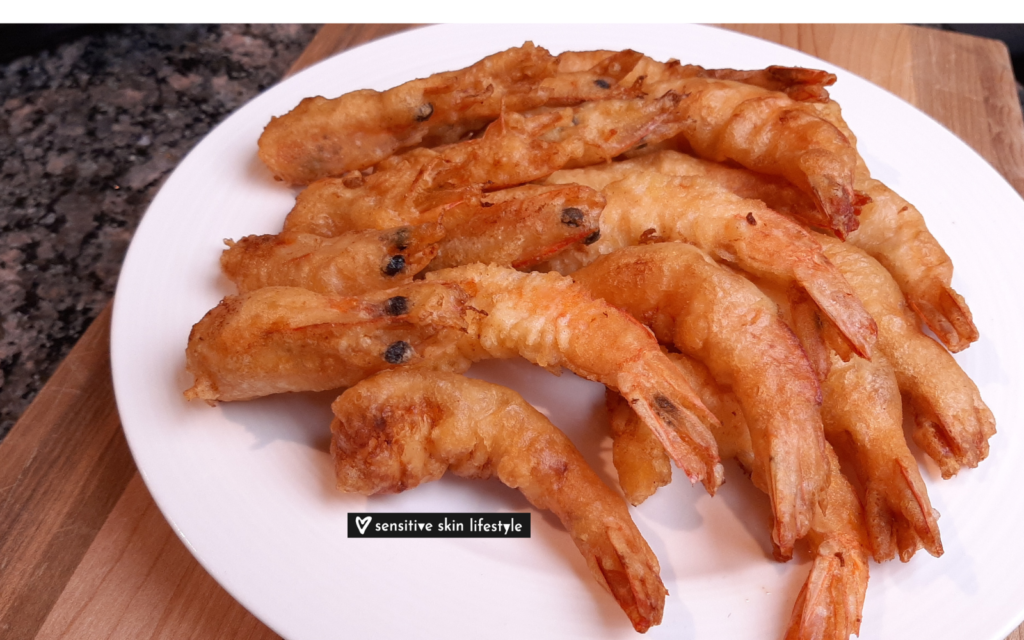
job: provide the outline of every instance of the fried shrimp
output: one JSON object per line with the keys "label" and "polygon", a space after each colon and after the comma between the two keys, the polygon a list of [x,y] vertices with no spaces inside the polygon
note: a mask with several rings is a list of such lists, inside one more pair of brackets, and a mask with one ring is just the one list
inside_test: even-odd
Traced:
{"label": "fried shrimp", "polygon": [[[868,578],[867,556],[861,507],[853,488],[843,475],[831,447],[826,446],[829,463],[829,475],[823,508],[816,508],[807,537],[814,557],[811,571],[796,601],[786,636],[786,640],[847,640],[851,634],[858,634]],[[674,353],[669,355],[704,401],[720,420],[721,427],[713,430],[723,459],[733,458],[748,473],[756,486],[763,491],[767,486],[765,478],[758,473],[746,419],[736,396],[718,384],[704,365],[689,357]],[[653,450],[648,431],[620,400],[617,408],[610,414],[613,442],[613,454],[635,462],[627,467],[616,466],[622,488],[657,479],[657,487],[668,483],[672,477],[663,473],[665,452]]]}
{"label": "fried shrimp", "polygon": [[537,91],[540,82],[555,72],[555,58],[544,49],[528,43],[487,57],[465,69],[437,74],[409,82],[383,92],[366,89],[352,92],[331,100],[321,97],[307,98],[288,114],[271,120],[259,140],[260,157],[277,178],[296,185],[309,184],[319,179],[369,167],[400,150],[424,143],[430,146],[458,141],[465,134],[482,128],[497,117],[503,108],[517,111],[544,105],[545,94]]}
{"label": "fried shrimp", "polygon": [[756,172],[745,168],[703,159],[671,149],[658,149],[654,146],[632,151],[626,155],[639,166],[673,176],[699,176],[740,197],[753,200],[760,200],[772,210],[786,215],[806,225],[821,229],[829,229],[829,220],[818,210],[810,196],[797,188],[784,178]]}
{"label": "fried shrimp", "polygon": [[879,181],[862,177],[857,182],[859,189],[871,197],[872,202],[863,208],[861,216],[862,226],[847,239],[850,243],[862,249],[881,263],[895,279],[910,306],[946,346],[953,352],[961,351],[978,339],[979,334],[966,300],[951,287],[953,268],[952,261],[926,226],[923,216],[915,207]]}
{"label": "fried shrimp", "polygon": [[709,427],[717,422],[673,367],[650,332],[630,316],[600,300],[593,299],[570,279],[557,274],[523,273],[510,269],[476,264],[428,273],[428,281],[456,284],[470,294],[467,332],[459,345],[459,356],[467,362],[520,356],[557,374],[563,366],[576,374],[618,390],[655,433],[676,464],[695,482],[701,481],[712,495],[722,481],[722,469]]}
{"label": "fried shrimp", "polygon": [[608,389],[605,394],[611,432],[613,463],[618,473],[619,484],[628,502],[634,506],[639,506],[659,488],[670,483],[672,478],[671,461],[653,432],[643,423],[618,392]]}
{"label": "fried shrimp", "polygon": [[861,505],[853,488],[840,471],[838,459],[831,447],[827,447],[831,470],[823,508],[817,509],[807,538],[814,556],[811,570],[796,600],[785,640],[848,640],[851,634],[859,635],[869,574],[867,546],[864,541],[864,529]]}
{"label": "fried shrimp", "polygon": [[863,308],[839,271],[829,262],[812,233],[758,201],[741,198],[702,176],[671,176],[643,167],[644,161],[630,160],[608,165],[558,172],[547,180],[554,183],[578,183],[601,189],[607,201],[600,223],[600,238],[590,245],[577,245],[551,262],[552,269],[567,273],[621,247],[639,244],[643,235],[652,233],[665,240],[683,241],[695,245],[718,260],[729,263],[748,273],[787,285],[795,284],[803,288],[850,341],[858,353],[870,357],[876,330],[874,321]]}
{"label": "fried shrimp", "polygon": [[918,465],[907,445],[902,430],[902,405],[895,373],[882,355],[870,362],[853,355],[847,363],[833,354],[830,370],[822,385],[824,398],[822,415],[827,437],[831,443],[853,461],[862,487],[866,526],[874,559],[880,562],[894,557],[898,551],[901,560],[906,563],[921,546],[935,557],[942,556],[943,549],[937,522]]}
{"label": "fried shrimp", "polygon": [[399,365],[431,363],[437,353],[451,351],[464,330],[466,293],[454,285],[418,282],[360,297],[334,297],[294,287],[264,287],[239,296],[228,296],[192,328],[186,351],[186,368],[195,378],[194,386],[185,392],[186,399],[237,401],[290,391],[321,391],[349,386],[376,372]]}
{"label": "fried shrimp", "polygon": [[914,440],[938,465],[944,478],[953,477],[962,467],[974,467],[989,454],[989,437],[996,433],[994,417],[981,398],[977,387],[947,351],[920,330],[918,320],[910,310],[896,282],[883,266],[856,247],[822,236],[821,241],[829,258],[841,271],[878,324],[878,349],[893,367],[900,390],[910,399],[915,415]]}
{"label": "fried shrimp", "polygon": [[661,622],[666,590],[661,580],[659,562],[632,521],[626,504],[592,471],[568,438],[515,392],[496,385],[451,374],[413,370],[401,370],[381,373],[344,392],[333,404],[331,452],[335,462],[338,489],[367,495],[399,492],[441,477],[448,469],[460,477],[485,479],[495,477],[510,487],[518,489],[536,508],[553,511],[568,531],[596,580],[612,594],[639,633]]}
{"label": "fried shrimp", "polygon": [[237,241],[226,241],[228,248],[221,256],[222,271],[243,293],[267,286],[292,286],[332,295],[353,296],[409,283],[416,274],[425,269],[438,253],[438,243],[444,236],[444,230],[439,223],[414,226],[405,226],[383,231],[350,232],[333,238],[325,238],[309,234],[295,234],[247,236]]}
{"label": "fried shrimp", "polygon": [[671,91],[682,96],[673,119],[667,126],[673,131],[661,130],[652,133],[651,141],[679,136],[698,156],[715,161],[731,160],[749,169],[785,178],[810,195],[829,221],[829,227],[841,237],[857,228],[857,205],[863,200],[854,190],[854,174],[857,158],[853,144],[841,130],[818,113],[811,104],[794,100],[786,94],[745,83],[691,75],[683,67],[666,65],[645,59],[622,82],[630,82],[640,74],[646,74],[645,91],[654,97]]}
{"label": "fried shrimp", "polygon": [[[920,211],[880,181],[873,179],[864,160],[858,155],[855,183],[856,189],[872,199],[860,213],[861,227],[849,236],[848,241],[877,260],[888,270],[899,286],[909,305],[950,351],[959,352],[978,339],[979,333],[967,303],[951,286],[953,267],[952,261],[928,228]],[[843,119],[837,102],[815,105],[819,113],[840,128],[855,145],[857,140]]]}
{"label": "fried shrimp", "polygon": [[[858,635],[869,574],[861,505],[852,486],[842,474],[834,451],[826,444],[825,448],[829,463],[829,472],[823,505],[816,507],[807,538],[814,556],[811,571],[796,600],[785,640],[848,640],[851,634]],[[720,417],[723,428],[714,432],[724,458],[733,458],[749,473],[754,484],[763,491],[767,485],[759,467],[753,463],[755,456],[743,412],[736,410],[737,400],[734,395],[718,385],[704,365],[686,356],[674,354],[670,356],[715,414]]]}
{"label": "fried shrimp", "polygon": [[581,185],[561,185],[555,186],[527,185],[522,187],[489,193],[481,202],[454,207],[445,213],[442,219],[448,234],[439,244],[438,255],[430,262],[429,271],[479,262],[521,269],[528,268],[599,233],[599,221],[606,199],[597,191]]}
{"label": "fried shrimp", "polygon": [[917,462],[907,446],[903,428],[903,411],[900,391],[893,368],[882,353],[876,353],[871,362],[852,354],[844,344],[836,344],[835,329],[824,323],[805,295],[768,288],[758,283],[779,305],[782,316],[793,329],[818,372],[823,392],[822,416],[826,438],[857,476],[859,496],[864,507],[866,529],[873,557],[879,562],[891,559],[898,553],[902,561],[907,562],[920,547],[937,557],[943,554],[936,513],[932,508]]}
{"label": "fried shrimp", "polygon": [[671,344],[708,365],[719,382],[730,385],[741,403],[750,429],[755,469],[764,476],[775,519],[772,537],[779,558],[790,558],[795,541],[807,534],[815,509],[825,490],[829,472],[820,413],[821,396],[817,378],[792,331],[780,319],[775,305],[749,281],[717,264],[697,248],[678,242],[625,248],[605,256],[571,276],[589,292],[626,311],[651,328],[660,341]]}
{"label": "fried shrimp", "polygon": [[481,137],[434,149],[416,149],[380,163],[372,175],[320,180],[301,193],[285,222],[285,231],[331,236],[350,230],[385,228],[428,221],[419,217],[427,212],[435,220],[447,207],[481,197],[480,192],[497,190],[539,180],[559,169],[607,161],[635,146],[670,116],[680,97],[670,93],[659,99],[600,100],[576,107],[552,110],[528,115],[507,112],[489,126]]}
{"label": "fried shrimp", "polygon": [[600,52],[595,56],[580,55],[576,52],[566,52],[556,57],[556,73],[541,82],[541,91],[545,92],[545,104],[549,106],[563,106],[577,104],[585,101],[636,97],[642,94],[642,81],[636,82],[624,87],[617,84],[630,72],[645,55],[632,50],[624,50],[619,52]]}

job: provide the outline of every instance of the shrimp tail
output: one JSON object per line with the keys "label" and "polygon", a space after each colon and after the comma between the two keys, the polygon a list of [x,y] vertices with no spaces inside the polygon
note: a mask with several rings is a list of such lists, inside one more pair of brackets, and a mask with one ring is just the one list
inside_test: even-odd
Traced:
{"label": "shrimp tail", "polygon": [[598,478],[568,438],[519,395],[504,387],[455,375],[412,368],[374,376],[345,391],[333,404],[331,449],[339,489],[366,495],[403,491],[451,472],[464,478],[495,478],[521,492],[534,507],[551,511],[564,525],[598,583],[607,588],[640,633],[661,622],[667,592],[660,577],[660,564],[631,518],[625,501]]}
{"label": "shrimp tail", "polygon": [[935,292],[936,296],[932,302],[918,295],[908,295],[908,304],[923,320],[949,350],[955,353],[965,349],[979,338],[979,332],[973,321],[973,316],[964,298],[948,285]]}
{"label": "shrimp tail", "polygon": [[720,426],[716,417],[704,405],[693,389],[684,387],[676,382],[679,378],[670,361],[663,358],[643,357],[626,365],[618,377],[619,391],[638,415],[649,425],[675,464],[684,471],[692,483],[702,482],[711,496],[724,481],[724,470],[719,458],[717,445],[710,430]]}
{"label": "shrimp tail", "polygon": [[868,568],[865,554],[852,553],[841,545],[828,542],[820,546],[813,563],[811,571],[797,598],[785,640],[847,640],[851,634],[859,635],[863,604],[868,580]]}
{"label": "shrimp tail", "polygon": [[900,472],[913,499],[913,505],[916,507],[914,517],[907,516],[915,524],[914,528],[925,550],[935,557],[941,556],[944,552],[937,522],[937,512],[932,508],[919,472],[916,468],[912,470],[903,460],[899,461]]}
{"label": "shrimp tail", "polygon": [[988,438],[995,434],[995,419],[990,410],[978,398],[973,407],[960,406],[956,412],[949,412],[944,416],[938,415],[934,410],[924,406],[927,402],[918,398],[914,419],[915,425],[912,435],[915,442],[938,464],[943,478],[948,479],[957,474],[962,467],[975,467],[988,456],[989,450]]}
{"label": "shrimp tail", "polygon": [[820,257],[825,264],[813,264],[801,265],[808,274],[800,274],[799,280],[810,297],[817,302],[820,310],[833,322],[856,353],[869,361],[877,338],[877,323],[865,309],[852,289],[825,256]]}
{"label": "shrimp tail", "polygon": [[636,544],[635,538],[617,522],[608,522],[605,536],[587,543],[588,549],[583,551],[591,571],[600,584],[606,587],[629,618],[636,631],[643,633],[653,626],[660,624],[662,619],[664,598],[668,593],[658,576],[661,570],[657,559],[649,549]]}
{"label": "shrimp tail", "polygon": [[812,197],[819,209],[827,213],[830,223],[830,228],[840,240],[844,240],[848,234],[856,230],[859,226],[859,221],[854,203],[856,198],[852,189],[841,180],[827,174],[816,174],[808,172],[808,177]]}

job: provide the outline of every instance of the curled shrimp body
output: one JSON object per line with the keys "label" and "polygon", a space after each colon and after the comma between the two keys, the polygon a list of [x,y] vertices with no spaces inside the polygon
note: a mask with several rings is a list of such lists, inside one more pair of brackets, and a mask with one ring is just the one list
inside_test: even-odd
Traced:
{"label": "curled shrimp body", "polygon": [[953,263],[936,239],[928,230],[923,217],[916,208],[882,183],[859,174],[858,188],[871,197],[872,202],[863,208],[861,216],[861,227],[847,238],[851,244],[862,249],[885,266],[902,290],[909,305],[947,347],[954,352],[961,351],[978,339],[979,333],[967,303],[952,287]]}
{"label": "curled shrimp body", "polygon": [[221,256],[222,271],[243,293],[267,286],[295,286],[326,294],[352,296],[409,283],[416,274],[425,269],[438,253],[438,242],[444,238],[444,229],[439,223],[414,226],[405,226],[383,231],[350,232],[333,238],[326,238],[309,234],[294,234],[247,236],[237,241],[226,241],[228,248]]}
{"label": "curled shrimp body", "polygon": [[[864,522],[861,504],[850,482],[842,475],[839,462],[831,446],[825,445],[830,467],[823,503],[816,507],[807,538],[814,557],[811,570],[795,602],[785,640],[848,640],[851,634],[858,635],[869,576],[867,546],[864,533]],[[723,428],[714,432],[724,457],[734,458],[749,473],[755,486],[764,491],[767,483],[754,460],[750,434],[743,413],[735,410],[737,400],[734,395],[717,384],[706,367],[687,356],[672,354],[672,358],[708,405],[721,418]]]}
{"label": "curled shrimp body", "polygon": [[917,463],[904,440],[902,404],[895,374],[883,355],[870,362],[853,355],[846,362],[833,354],[830,370],[822,385],[824,397],[822,413],[827,437],[841,453],[846,449],[862,484],[867,532],[875,561],[891,559],[897,554],[906,563],[921,546],[936,558],[944,553],[938,525]]}
{"label": "curled shrimp body", "polygon": [[[786,636],[786,640],[848,640],[850,634],[858,634],[868,578],[867,556],[861,506],[851,485],[841,473],[839,464],[831,447],[825,446],[830,463],[828,485],[824,495],[824,508],[816,508],[807,537],[814,557],[811,571],[796,601]],[[696,360],[680,354],[669,354],[705,403],[720,419],[721,427],[713,430],[723,459],[733,458],[746,471],[759,489],[766,490],[766,481],[756,464],[747,422],[735,394],[718,384],[705,366]],[[667,484],[672,477],[663,473],[665,453],[651,448],[657,444],[632,412],[620,400],[609,403],[616,408],[610,414],[613,442],[613,454],[636,461],[627,467],[616,465],[623,488],[658,478],[658,486]]]}
{"label": "curled shrimp body", "polygon": [[775,518],[772,536],[779,557],[790,558],[796,540],[806,535],[817,504],[826,488],[828,469],[820,410],[821,396],[817,378],[795,336],[779,317],[775,305],[749,281],[719,265],[698,249],[680,242],[625,248],[605,256],[571,276],[589,292],[626,311],[653,329],[657,338],[706,363],[721,383],[730,385],[741,402],[750,430],[756,466],[764,475]]}
{"label": "curled shrimp body", "polygon": [[[859,156],[855,176],[855,186],[872,200],[861,210],[861,227],[849,236],[848,241],[881,263],[890,273],[899,286],[909,305],[950,351],[960,352],[980,337],[965,299],[952,288],[953,263],[937,240],[928,229],[923,216],[918,209],[880,181],[873,179],[863,158]],[[839,105],[833,101],[815,106],[817,111],[836,125],[856,144],[856,138],[843,119]]]}
{"label": "curled shrimp body", "polygon": [[723,472],[708,425],[717,422],[662,353],[655,337],[632,317],[601,300],[594,299],[570,279],[555,273],[522,273],[511,269],[476,264],[429,273],[426,281],[456,284],[470,294],[467,333],[459,344],[459,356],[465,362],[520,356],[557,374],[563,366],[578,375],[618,390],[645,420],[674,460],[693,482],[701,481],[712,495],[721,482]]}
{"label": "curled shrimp body", "polygon": [[[731,160],[749,169],[785,178],[812,197],[816,205],[829,221],[829,227],[841,237],[857,228],[857,206],[861,199],[854,189],[854,174],[857,158],[853,144],[840,129],[816,111],[813,104],[794,100],[786,94],[735,81],[688,75],[684,68],[641,63],[622,81],[627,83],[632,75],[646,72],[650,74],[644,90],[654,97],[673,92],[683,97],[669,126],[700,157],[716,161]],[[659,131],[650,141],[672,137]]]}
{"label": "curled shrimp body", "polygon": [[915,415],[914,440],[938,465],[944,478],[952,477],[963,467],[974,467],[989,454],[989,438],[996,433],[994,416],[983,401],[976,385],[942,346],[921,331],[917,318],[910,309],[896,282],[883,266],[858,248],[822,236],[822,243],[828,256],[843,273],[878,324],[878,349],[893,367],[900,390],[910,399]]}
{"label": "curled shrimp body", "polygon": [[264,287],[242,295],[226,297],[192,328],[186,350],[186,369],[196,378],[193,386],[184,393],[187,399],[202,399],[210,402],[246,400],[282,392],[328,390],[349,386],[378,371],[405,364],[432,364],[435,355],[451,352],[464,329],[466,293],[452,285],[418,282],[357,297],[327,296],[296,287]]}
{"label": "curled shrimp body", "polygon": [[859,635],[865,597],[869,576],[867,547],[864,541],[864,527],[861,505],[851,484],[840,472],[839,461],[831,447],[827,447],[831,470],[823,508],[817,509],[807,538],[814,554],[811,571],[796,600],[785,640],[848,640],[851,634]]}
{"label": "curled shrimp body", "polygon": [[895,372],[883,353],[876,353],[871,361],[860,358],[842,344],[837,344],[834,328],[825,324],[805,296],[770,288],[758,283],[778,304],[783,317],[793,329],[818,372],[823,392],[822,416],[826,438],[857,476],[861,501],[865,509],[865,524],[873,557],[879,562],[891,559],[898,553],[902,561],[907,562],[920,547],[937,557],[943,554],[936,513],[932,508],[918,465],[904,437],[902,399]]}
{"label": "curled shrimp body", "polygon": [[601,235],[597,241],[588,245],[577,245],[552,261],[552,267],[563,272],[569,272],[621,247],[638,244],[645,235],[653,233],[662,239],[683,241],[697,246],[718,260],[732,264],[746,272],[786,284],[795,284],[803,288],[850,341],[858,353],[870,357],[876,329],[874,321],[861,305],[840,272],[829,262],[812,233],[758,201],[741,198],[704,176],[672,176],[644,167],[645,161],[637,159],[603,166],[559,172],[548,178],[553,183],[580,183],[602,190],[607,202],[600,221]]}
{"label": "curled shrimp body", "polygon": [[659,563],[630,517],[626,503],[596,476],[568,438],[516,393],[500,386],[451,374],[411,369],[381,373],[347,390],[333,403],[332,448],[339,490],[367,494],[400,492],[440,477],[448,470],[464,478],[496,478],[510,487],[518,489],[535,507],[552,511],[565,526],[598,583],[610,591],[639,633],[661,622],[666,590],[659,576]]}

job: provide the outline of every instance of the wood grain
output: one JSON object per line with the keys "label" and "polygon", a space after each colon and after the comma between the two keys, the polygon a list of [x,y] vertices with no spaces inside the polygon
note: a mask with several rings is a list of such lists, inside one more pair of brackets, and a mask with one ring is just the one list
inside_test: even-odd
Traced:
{"label": "wood grain", "polygon": [[0,563],[0,636],[7,638],[32,638],[136,471],[116,411],[110,373],[109,346],[110,306],[96,319],[0,446]]}
{"label": "wood grain", "polygon": [[[96,320],[0,447],[0,638],[218,638],[259,639],[279,637],[233,600],[198,564],[161,516],[132,462],[114,406],[109,357],[109,306]],[[793,47],[857,73],[918,106],[970,144],[1024,194],[1024,127],[1005,48],[995,41],[899,25],[727,25],[731,29]],[[406,29],[409,25],[332,25],[323,28],[289,70],[289,75],[342,50]],[[1024,627],[1013,632],[1007,640],[1024,640]]]}

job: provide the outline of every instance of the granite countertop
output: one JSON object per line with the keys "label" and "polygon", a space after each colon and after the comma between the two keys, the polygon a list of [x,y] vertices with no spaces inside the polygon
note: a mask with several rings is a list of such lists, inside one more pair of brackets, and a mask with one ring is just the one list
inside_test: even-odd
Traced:
{"label": "granite countertop", "polygon": [[168,26],[121,26],[97,31],[47,51],[20,57],[0,67],[0,435],[2,439],[98,313],[112,297],[123,258],[137,224],[167,175],[198,141],[229,114],[278,80],[316,33],[317,25],[207,26],[172,25]]}

